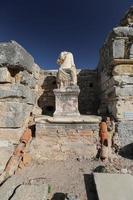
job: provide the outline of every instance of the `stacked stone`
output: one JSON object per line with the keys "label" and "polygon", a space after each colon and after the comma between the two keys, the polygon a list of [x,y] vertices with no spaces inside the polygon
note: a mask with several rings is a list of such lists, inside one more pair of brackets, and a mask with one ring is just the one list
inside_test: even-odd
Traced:
{"label": "stacked stone", "polygon": [[114,28],[112,32],[109,35],[103,47],[100,52],[100,60],[98,68],[99,72],[99,76],[101,85],[101,94],[100,92],[101,100],[101,105],[99,110],[102,114],[106,113],[110,113],[113,114],[116,119],[120,121],[123,120],[133,120],[133,25],[132,27],[133,19],[133,9],[132,6],[121,21],[119,26]]}
{"label": "stacked stone", "polygon": [[23,131],[29,120],[30,112],[33,111],[37,101],[37,82],[39,78],[39,72],[40,68],[34,63],[34,60],[30,54],[26,52],[27,51],[14,41],[0,44],[0,109],[1,113],[0,118],[0,153],[1,151],[0,160],[0,168],[2,168],[7,161],[8,157],[10,157],[11,153],[13,150],[13,144],[18,142],[19,138]]}
{"label": "stacked stone", "polygon": [[36,103],[36,89],[37,81],[39,77],[39,68],[34,62],[34,60],[30,54],[25,51],[27,50],[24,49],[19,45],[16,42],[12,41],[14,42],[2,43],[0,45],[0,108],[1,112],[0,119],[0,128],[20,128],[24,126],[29,115],[33,108]]}
{"label": "stacked stone", "polygon": [[103,47],[100,52],[100,60],[98,68],[99,73],[100,85],[100,91],[99,95],[101,99],[101,102],[99,110],[100,114],[111,114],[119,121],[118,126],[118,130],[121,140],[122,145],[128,144],[133,141],[133,125],[132,127],[133,121],[133,7],[131,7],[119,24],[119,26],[115,27],[106,40]]}

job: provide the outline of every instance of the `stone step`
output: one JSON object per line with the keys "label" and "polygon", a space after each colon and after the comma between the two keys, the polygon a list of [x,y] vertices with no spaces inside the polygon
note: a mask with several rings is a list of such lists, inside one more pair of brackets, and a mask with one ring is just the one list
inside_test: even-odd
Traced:
{"label": "stone step", "polygon": [[117,174],[99,173],[94,173],[94,179],[98,196],[99,200],[132,200],[133,198],[133,176],[129,174]]}
{"label": "stone step", "polygon": [[62,135],[63,134],[65,135],[70,132],[78,133],[84,131],[90,131],[97,132],[99,128],[99,123],[101,119],[101,117],[92,115],[86,116],[82,115],[78,117],[59,117],[41,116],[36,116],[35,120],[36,122],[36,132],[38,135],[41,134],[45,135],[44,134],[48,135],[51,134],[57,134],[57,133]]}

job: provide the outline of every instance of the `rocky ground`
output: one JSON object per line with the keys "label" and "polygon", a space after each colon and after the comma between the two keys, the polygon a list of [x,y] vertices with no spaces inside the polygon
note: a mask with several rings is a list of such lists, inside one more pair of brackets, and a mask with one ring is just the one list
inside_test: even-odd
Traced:
{"label": "rocky ground", "polygon": [[[64,161],[56,161],[52,160],[43,162],[33,161],[30,166],[22,170],[17,172],[13,177],[9,179],[1,186],[0,191],[0,199],[3,200],[18,200],[16,199],[23,200],[48,200],[46,199],[58,200],[65,199],[65,194],[68,194],[66,199],[73,200],[77,199],[84,200],[96,200],[97,198],[93,182],[92,172],[96,172],[121,173],[129,173],[133,175],[133,164],[132,159],[127,159],[120,156],[117,156],[112,162],[104,163],[94,158],[87,159],[80,157],[73,156],[68,159]],[[46,195],[48,191],[48,196]]]}

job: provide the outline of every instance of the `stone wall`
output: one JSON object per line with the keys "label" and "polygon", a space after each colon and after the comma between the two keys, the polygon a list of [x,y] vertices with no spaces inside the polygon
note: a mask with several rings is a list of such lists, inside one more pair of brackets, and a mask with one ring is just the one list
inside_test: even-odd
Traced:
{"label": "stone wall", "polygon": [[[83,70],[77,70],[78,81],[79,89],[80,87],[79,102],[79,110],[81,114],[96,114],[97,112],[98,107],[99,99],[97,95],[97,89],[98,85],[97,78],[97,71],[95,70],[89,70],[85,69]],[[51,115],[52,115],[55,109],[55,97],[53,91],[53,89],[57,88],[56,82],[57,70],[41,70],[41,73],[39,83],[38,104],[42,111],[42,114]]]}
{"label": "stone wall", "polygon": [[19,139],[25,127],[28,124],[30,113],[33,112],[37,104],[37,94],[38,89],[37,84],[39,77],[39,73],[40,69],[38,65],[34,61],[33,57],[23,48],[18,44],[13,41],[12,42],[0,43],[0,112],[1,110],[0,120],[0,171],[2,170],[11,154],[14,149],[14,147],[19,141]]}
{"label": "stone wall", "polygon": [[[131,121],[123,121],[119,123],[118,126],[118,130],[121,143],[121,146],[125,146],[133,143],[133,122]],[[133,151],[133,147],[132,145],[132,149]]]}
{"label": "stone wall", "polygon": [[124,24],[123,21],[124,20],[131,14],[133,9],[131,8],[127,13],[123,20],[122,19],[119,26],[114,28],[107,38],[104,44],[104,45],[100,51],[100,61],[98,67],[99,75],[99,79],[101,86],[99,95],[101,99],[101,103],[100,105],[99,112],[103,114],[108,113],[112,114],[118,121],[125,120],[133,120],[133,59],[132,55],[133,39],[133,28],[128,22]]}
{"label": "stone wall", "polygon": [[99,89],[100,104],[99,111],[102,115],[107,114],[107,115],[112,114],[118,122],[118,126],[117,128],[120,138],[122,146],[128,145],[133,142],[133,8],[132,6],[121,21],[119,25],[113,29],[106,39],[104,44],[100,51],[100,59],[98,67],[98,74],[100,86]]}
{"label": "stone wall", "polygon": [[7,43],[0,43],[0,53],[1,51],[0,58],[0,108],[1,112],[0,121],[0,128],[21,128],[25,126],[27,122],[30,112],[34,110],[33,109],[36,104],[37,96],[37,81],[39,77],[39,72],[40,68],[34,63],[34,60],[30,54],[25,51],[22,47],[15,42],[11,42]]}
{"label": "stone wall", "polygon": [[75,122],[69,121],[71,122],[63,122],[58,120],[57,122],[53,122],[48,118],[46,119],[42,117],[42,119],[38,120],[36,123],[36,127],[37,135],[36,139],[32,141],[31,147],[31,151],[34,156],[34,159],[42,161],[47,160],[61,160],[68,159],[70,155],[71,156],[79,158],[85,158],[90,159],[90,158],[95,156],[97,151],[96,148],[96,144],[98,140],[98,134],[99,124],[100,118],[97,117],[93,119],[94,118],[90,117],[90,122],[85,121],[85,119],[78,122],[80,118]]}

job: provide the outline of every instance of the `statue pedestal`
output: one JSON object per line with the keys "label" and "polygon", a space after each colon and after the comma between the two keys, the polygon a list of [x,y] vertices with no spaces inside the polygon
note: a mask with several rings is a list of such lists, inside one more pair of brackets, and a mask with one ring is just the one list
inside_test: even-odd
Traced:
{"label": "statue pedestal", "polygon": [[80,116],[80,114],[78,108],[78,96],[80,92],[79,86],[68,86],[68,87],[57,89],[54,90],[56,106],[56,109],[54,113],[54,117],[65,117]]}

